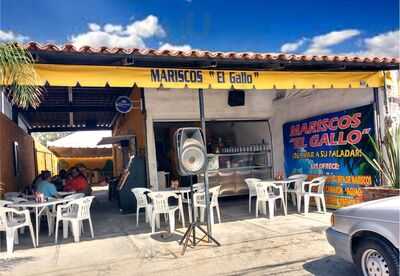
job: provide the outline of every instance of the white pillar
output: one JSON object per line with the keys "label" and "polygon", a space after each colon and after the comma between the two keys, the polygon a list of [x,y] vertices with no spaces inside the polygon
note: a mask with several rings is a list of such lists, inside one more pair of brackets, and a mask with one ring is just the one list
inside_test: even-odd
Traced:
{"label": "white pillar", "polygon": [[158,186],[157,165],[156,153],[155,142],[154,131],[153,120],[150,113],[151,112],[147,113],[146,122],[147,152],[147,160],[148,174],[150,186],[151,189],[158,190]]}

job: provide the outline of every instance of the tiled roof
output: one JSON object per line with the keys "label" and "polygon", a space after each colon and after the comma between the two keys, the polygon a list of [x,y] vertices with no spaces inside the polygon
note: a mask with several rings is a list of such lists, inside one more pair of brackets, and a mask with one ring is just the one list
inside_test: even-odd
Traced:
{"label": "tiled roof", "polygon": [[242,60],[253,61],[265,61],[308,62],[312,61],[321,62],[337,62],[366,63],[389,64],[400,64],[400,57],[380,57],[374,56],[370,57],[358,56],[343,56],[333,55],[329,56],[325,55],[304,55],[273,53],[236,52],[217,52],[198,50],[181,51],[177,50],[164,50],[132,48],[111,48],[105,47],[95,48],[88,46],[77,48],[71,44],[66,44],[62,46],[58,46],[54,44],[46,44],[42,45],[36,42],[31,42],[23,46],[28,50],[33,51],[60,52],[69,53],[96,54],[118,54],[135,55],[148,56],[171,57],[182,57],[220,59]]}

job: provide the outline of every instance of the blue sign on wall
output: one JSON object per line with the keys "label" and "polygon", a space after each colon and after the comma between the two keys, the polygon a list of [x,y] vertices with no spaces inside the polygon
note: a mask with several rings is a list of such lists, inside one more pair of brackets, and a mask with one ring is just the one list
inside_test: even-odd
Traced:
{"label": "blue sign on wall", "polygon": [[118,112],[123,113],[127,113],[131,111],[133,107],[133,103],[129,97],[127,96],[121,96],[117,98],[115,102],[115,107]]}

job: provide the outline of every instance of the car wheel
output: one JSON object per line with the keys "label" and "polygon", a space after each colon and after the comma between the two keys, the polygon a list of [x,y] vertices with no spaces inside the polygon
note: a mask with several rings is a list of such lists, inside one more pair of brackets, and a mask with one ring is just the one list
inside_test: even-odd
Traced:
{"label": "car wheel", "polygon": [[399,276],[399,253],[394,249],[385,241],[378,238],[374,238],[370,237],[372,238],[367,238],[361,241],[356,249],[354,260],[361,275],[392,276]]}

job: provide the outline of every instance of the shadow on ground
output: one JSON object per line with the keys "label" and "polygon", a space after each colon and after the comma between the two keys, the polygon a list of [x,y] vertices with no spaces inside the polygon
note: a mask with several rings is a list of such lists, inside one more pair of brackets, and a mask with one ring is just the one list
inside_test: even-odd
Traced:
{"label": "shadow on ground", "polygon": [[352,271],[351,275],[358,275],[354,265],[350,263],[345,262],[338,257],[333,255],[329,256],[326,256],[322,258],[306,262],[303,266],[304,269],[314,275],[319,276],[338,276],[349,275],[349,272]]}

